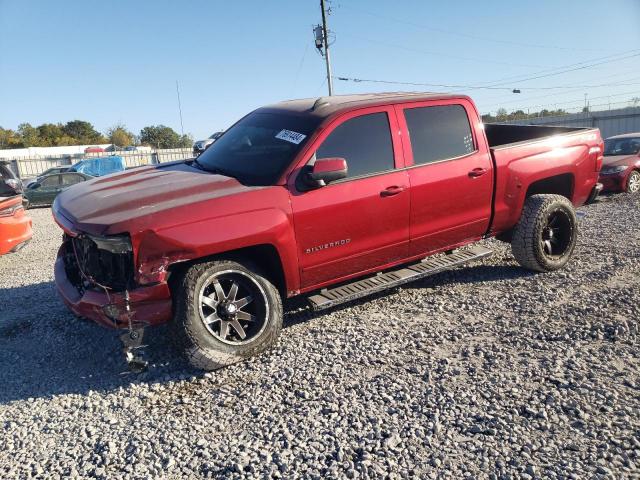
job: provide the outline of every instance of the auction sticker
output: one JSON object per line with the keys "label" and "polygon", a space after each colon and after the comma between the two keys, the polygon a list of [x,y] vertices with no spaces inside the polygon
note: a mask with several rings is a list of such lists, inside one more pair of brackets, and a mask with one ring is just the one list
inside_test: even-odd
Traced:
{"label": "auction sticker", "polygon": [[285,129],[283,129],[274,137],[291,143],[297,144],[301,143],[306,137],[306,135],[296,132]]}

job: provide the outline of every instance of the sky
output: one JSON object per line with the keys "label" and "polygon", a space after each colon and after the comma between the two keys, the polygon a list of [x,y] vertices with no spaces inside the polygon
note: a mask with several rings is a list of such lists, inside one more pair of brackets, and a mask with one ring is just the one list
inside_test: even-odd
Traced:
{"label": "sky", "polygon": [[[321,21],[319,0],[278,1],[118,0],[0,0],[0,127],[15,129],[22,121],[35,125],[80,119],[90,121],[101,132],[121,122],[136,134],[145,126],[163,124],[182,131],[175,85],[179,84],[184,130],[198,140],[227,127],[254,108],[282,100],[327,95],[325,63],[314,47],[312,28]],[[333,75],[339,77],[417,84],[333,81],[336,94],[390,91],[449,91],[469,94],[484,114],[502,107],[508,110],[581,109],[586,98],[594,110],[624,107],[631,98],[640,96],[640,0],[594,0],[392,1],[330,0],[329,22]]]}

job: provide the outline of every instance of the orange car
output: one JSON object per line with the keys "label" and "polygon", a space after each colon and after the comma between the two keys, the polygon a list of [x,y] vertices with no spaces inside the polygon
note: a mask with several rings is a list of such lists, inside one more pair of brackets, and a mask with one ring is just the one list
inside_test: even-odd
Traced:
{"label": "orange car", "polygon": [[22,204],[22,195],[7,197],[0,197],[0,255],[12,252],[16,252],[28,243],[32,236],[32,220],[26,213]]}

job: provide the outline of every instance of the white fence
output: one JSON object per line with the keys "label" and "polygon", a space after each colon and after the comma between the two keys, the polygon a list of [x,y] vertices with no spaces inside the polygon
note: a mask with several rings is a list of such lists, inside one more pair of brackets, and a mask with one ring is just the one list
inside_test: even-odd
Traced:
{"label": "white fence", "polygon": [[167,162],[187,159],[193,156],[192,151],[189,147],[185,149],[166,149],[147,151],[131,151],[95,153],[88,153],[65,155],[55,155],[34,156],[27,158],[17,158],[10,161],[13,171],[22,179],[35,177],[52,167],[61,166],[70,166],[83,158],[100,157],[114,154],[122,157],[127,168]]}

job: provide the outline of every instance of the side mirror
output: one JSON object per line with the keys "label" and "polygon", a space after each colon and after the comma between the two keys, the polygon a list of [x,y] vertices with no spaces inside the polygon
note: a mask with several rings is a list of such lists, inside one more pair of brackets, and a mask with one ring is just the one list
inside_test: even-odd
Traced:
{"label": "side mirror", "polygon": [[347,177],[348,171],[347,161],[343,158],[336,157],[334,158],[325,158],[317,159],[313,165],[308,167],[309,169],[304,175],[306,184],[311,187],[315,188],[325,186],[329,183]]}
{"label": "side mirror", "polygon": [[31,189],[37,189],[41,187],[41,184],[36,182],[37,183],[30,184],[28,188]]}

